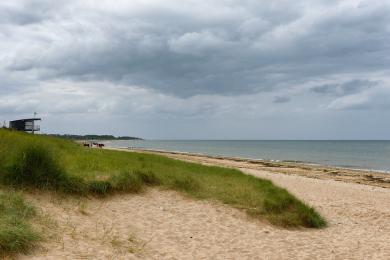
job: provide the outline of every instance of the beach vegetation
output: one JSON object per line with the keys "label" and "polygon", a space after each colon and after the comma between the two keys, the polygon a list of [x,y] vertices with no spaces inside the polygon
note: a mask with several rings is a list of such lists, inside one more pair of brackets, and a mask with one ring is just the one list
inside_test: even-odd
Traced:
{"label": "beach vegetation", "polygon": [[11,185],[15,188],[29,186],[41,189],[50,189],[66,193],[84,195],[89,194],[106,195],[118,193],[139,193],[151,186],[157,186],[163,189],[169,189],[176,190],[197,199],[206,199],[215,200],[245,211],[251,215],[261,219],[266,220],[275,225],[286,227],[297,227],[320,228],[326,225],[325,220],[312,208],[291,194],[286,190],[276,186],[270,181],[245,174],[238,170],[213,166],[207,166],[168,158],[160,155],[99,149],[92,149],[84,148],[76,142],[53,137],[34,135],[4,130],[0,130],[0,178],[3,184]]}
{"label": "beach vegetation", "polygon": [[0,191],[0,259],[7,255],[19,253],[25,253],[33,249],[41,238],[39,234],[33,230],[30,223],[31,219],[35,216],[36,212],[34,208],[26,203],[21,195],[13,191]]}

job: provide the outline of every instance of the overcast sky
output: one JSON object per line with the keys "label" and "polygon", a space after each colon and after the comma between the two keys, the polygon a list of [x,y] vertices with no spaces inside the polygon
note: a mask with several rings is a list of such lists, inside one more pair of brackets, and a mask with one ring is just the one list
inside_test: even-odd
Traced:
{"label": "overcast sky", "polygon": [[30,116],[36,111],[43,119],[41,126],[43,132],[54,133],[129,135],[155,139],[390,139],[390,1],[386,0],[298,0],[294,1],[262,0],[162,0],[90,1],[68,0],[61,1],[25,0],[0,1],[0,121]]}

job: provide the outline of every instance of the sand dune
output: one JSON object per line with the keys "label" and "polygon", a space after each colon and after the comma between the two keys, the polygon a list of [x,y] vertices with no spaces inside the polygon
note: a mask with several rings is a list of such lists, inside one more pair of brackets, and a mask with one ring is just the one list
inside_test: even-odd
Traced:
{"label": "sand dune", "polygon": [[47,195],[34,195],[29,198],[42,207],[43,212],[56,221],[58,225],[55,229],[60,230],[60,235],[44,243],[44,248],[23,259],[390,259],[390,189],[326,179],[317,179],[294,175],[279,174],[255,169],[241,168],[246,173],[272,180],[316,208],[329,221],[329,227],[321,230],[306,229],[294,230],[281,229],[249,217],[242,212],[216,202],[193,200],[175,192],[152,189],[141,195],[122,195],[103,200],[93,199],[86,201],[52,198]]}

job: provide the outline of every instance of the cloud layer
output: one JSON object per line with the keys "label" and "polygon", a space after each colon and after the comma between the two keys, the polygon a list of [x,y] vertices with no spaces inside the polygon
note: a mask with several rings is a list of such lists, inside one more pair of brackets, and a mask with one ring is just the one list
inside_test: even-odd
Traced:
{"label": "cloud layer", "polygon": [[[320,116],[338,117],[341,110],[354,111],[358,117],[361,110],[374,110],[380,113],[389,109],[390,85],[390,3],[378,0],[312,1],[260,1],[216,0],[208,1],[178,0],[116,1],[61,1],[28,0],[0,2],[0,115],[6,118],[38,110],[48,117],[65,114],[76,117],[93,114],[126,115],[130,118],[150,118],[150,125],[154,119],[167,118],[172,126],[190,118],[228,121],[233,117],[249,120],[266,117],[284,118],[294,111],[300,111],[303,116],[316,112]],[[244,136],[244,132],[238,132],[234,136]]]}

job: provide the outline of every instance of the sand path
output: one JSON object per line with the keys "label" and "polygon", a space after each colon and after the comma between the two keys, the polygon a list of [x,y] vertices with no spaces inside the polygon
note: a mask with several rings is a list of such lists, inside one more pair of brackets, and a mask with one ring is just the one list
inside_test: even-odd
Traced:
{"label": "sand path", "polygon": [[143,194],[116,196],[103,200],[92,199],[87,201],[62,200],[45,195],[31,196],[36,205],[41,205],[44,213],[50,215],[59,225],[52,230],[59,230],[59,235],[44,244],[44,250],[37,251],[33,256],[20,257],[26,259],[390,259],[390,189],[330,180],[316,179],[293,175],[277,174],[265,171],[242,168],[244,172],[272,180],[316,208],[329,222],[329,227],[321,230],[306,229],[300,230],[289,230],[281,229],[248,217],[238,210],[211,201],[196,201],[171,191],[150,190]]}

